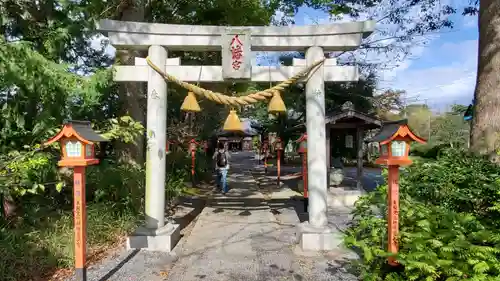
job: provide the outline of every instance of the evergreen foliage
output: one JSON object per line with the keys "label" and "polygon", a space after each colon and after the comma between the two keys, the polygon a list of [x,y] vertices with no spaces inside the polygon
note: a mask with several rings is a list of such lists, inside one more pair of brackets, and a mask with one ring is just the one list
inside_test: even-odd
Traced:
{"label": "evergreen foliage", "polygon": [[437,281],[475,280],[488,281],[499,280],[500,272],[500,231],[498,227],[500,196],[500,176],[498,167],[487,160],[455,149],[444,149],[435,160],[418,161],[403,171],[400,180],[400,205],[399,220],[400,230],[399,243],[400,251],[397,256],[397,261],[402,265],[402,269],[395,270],[387,265],[387,222],[386,218],[387,208],[387,185],[381,186],[375,191],[361,198],[356,204],[353,223],[347,231],[345,242],[347,246],[358,249],[362,258],[353,265],[358,270],[363,281],[401,281],[414,280]]}

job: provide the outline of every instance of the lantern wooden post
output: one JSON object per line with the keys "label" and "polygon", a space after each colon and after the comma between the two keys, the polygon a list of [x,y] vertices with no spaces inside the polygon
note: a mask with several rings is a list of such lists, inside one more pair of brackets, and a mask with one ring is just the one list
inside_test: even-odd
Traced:
{"label": "lantern wooden post", "polygon": [[208,154],[208,141],[204,140],[206,141],[203,141],[203,145],[204,153],[207,154]]}
{"label": "lantern wooden post", "polygon": [[173,140],[167,140],[166,143],[166,154],[170,154],[172,149],[172,144],[173,146],[174,142]]}
{"label": "lantern wooden post", "polygon": [[409,165],[413,162],[409,157],[410,142],[415,141],[421,143],[426,143],[425,139],[419,137],[413,133],[409,127],[406,119],[403,120],[385,123],[379,133],[370,140],[370,142],[379,142],[380,157],[374,162],[378,164],[388,166],[388,214],[387,218],[388,222],[388,252],[394,255],[388,258],[388,263],[393,266],[397,266],[398,264],[394,256],[398,253],[399,247],[398,243],[399,225],[399,167]]}
{"label": "lantern wooden post", "polygon": [[308,208],[308,186],[307,182],[308,178],[307,161],[307,133],[305,133],[296,141],[299,143],[299,147],[298,151],[302,156],[302,173],[303,185],[304,207],[304,211],[307,212]]}
{"label": "lantern wooden post", "polygon": [[[399,232],[399,171],[399,165],[389,165],[388,168],[388,252],[395,254],[399,253],[398,252],[398,239],[397,239]],[[391,257],[388,261],[390,265],[394,266],[397,265],[395,259]]]}
{"label": "lantern wooden post", "polygon": [[264,158],[264,162],[265,174],[267,174],[267,170],[268,166],[267,162],[268,150],[268,141],[264,141],[263,148]]}
{"label": "lantern wooden post", "polygon": [[85,166],[99,164],[99,160],[95,158],[95,143],[108,141],[92,130],[90,121],[69,121],[64,124],[62,129],[58,134],[47,141],[43,146],[47,146],[57,141],[60,143],[62,154],[61,160],[57,163],[61,167],[73,167],[74,171],[73,180],[74,186],[73,191],[74,197],[73,201],[74,205],[74,219],[75,267],[76,281],[87,281],[86,266],[86,219],[85,176]]}
{"label": "lantern wooden post", "polygon": [[280,186],[280,182],[281,166],[281,154],[283,149],[283,145],[281,139],[278,137],[275,141],[275,148],[277,152],[277,183],[278,187]]}
{"label": "lantern wooden post", "polygon": [[202,170],[205,172],[207,171],[207,167],[209,166],[210,163],[208,157],[207,158],[209,148],[208,143],[207,139],[206,141],[205,139],[203,142],[202,140],[203,149],[205,157],[205,161],[208,165],[205,165],[205,168]]}
{"label": "lantern wooden post", "polygon": [[85,166],[75,166],[74,169],[73,182],[74,208],[73,212],[74,214],[74,221],[75,265],[75,271],[77,280],[87,280],[86,275],[86,199],[85,192],[86,194],[85,185]]}
{"label": "lantern wooden post", "polygon": [[261,161],[260,157],[262,148],[262,145],[259,139],[256,144],[257,156],[257,165],[260,165]]}
{"label": "lantern wooden post", "polygon": [[196,151],[198,143],[195,139],[191,139],[189,142],[189,149],[191,153],[192,166],[191,173],[192,184],[194,187],[195,183],[195,167]]}

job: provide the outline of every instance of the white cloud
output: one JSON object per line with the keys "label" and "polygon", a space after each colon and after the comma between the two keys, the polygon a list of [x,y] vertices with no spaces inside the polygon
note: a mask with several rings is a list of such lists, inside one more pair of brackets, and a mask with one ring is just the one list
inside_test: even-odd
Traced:
{"label": "white cloud", "polygon": [[[380,90],[391,88],[395,89],[406,90],[409,97],[418,97],[420,102],[425,98],[432,107],[442,108],[455,102],[462,103],[469,103],[473,96],[476,76],[477,50],[477,41],[473,40],[460,42],[456,44],[450,43],[441,44],[438,51],[427,46],[436,44],[440,38],[439,32],[414,39],[406,45],[400,47],[409,47],[410,55],[400,58],[401,53],[395,52],[390,53],[362,52],[358,51],[354,53],[355,59],[361,62],[374,62],[386,64],[378,73],[381,80],[380,85]],[[382,21],[378,23],[377,29],[368,40],[387,43],[392,39],[386,39],[388,34],[400,34],[399,26],[390,25]],[[333,19],[327,16],[314,18],[307,14],[303,20],[304,24],[319,24],[350,21],[355,20],[348,17]],[[456,27],[468,29],[477,24],[477,17],[456,15]],[[423,56],[427,58],[431,57],[436,62],[442,61],[445,65],[436,64],[427,68],[416,69],[411,65]],[[369,18],[378,19],[384,15],[384,6],[380,5],[357,20],[364,20]],[[463,6],[462,0],[444,0],[439,4],[457,6],[457,13],[461,13]],[[418,17],[421,12],[418,8],[410,12],[409,17]],[[443,57],[448,58],[443,61]]]}
{"label": "white cloud", "polygon": [[277,11],[276,11],[272,18],[272,21],[281,22],[285,17],[285,16],[284,12],[283,12],[279,10]]}
{"label": "white cloud", "polygon": [[454,103],[468,103],[472,100],[475,85],[477,66],[477,40],[469,40],[456,43],[445,43],[441,45],[439,49],[427,49],[425,55],[432,59],[438,61],[442,58],[452,58],[446,65],[438,65],[426,68],[416,69],[408,69],[399,73],[392,80],[386,80],[381,83],[381,88],[388,88],[405,90],[410,97],[418,97],[419,101],[427,100],[428,104],[436,108],[442,108],[450,105]]}
{"label": "white cloud", "polygon": [[463,20],[463,26],[466,28],[472,28],[477,27],[478,21],[476,16],[465,16]]}
{"label": "white cloud", "polygon": [[104,47],[105,53],[105,54],[111,57],[114,57],[116,52],[116,48],[115,48],[110,44],[109,43],[107,37],[106,37],[101,34],[93,36],[90,40],[91,46],[91,47],[96,50],[102,50]]}
{"label": "white cloud", "polygon": [[[388,14],[392,13],[400,7],[394,7],[389,0],[382,0],[381,4],[367,10],[358,17],[353,18],[348,15],[343,15],[335,17],[331,17],[327,14],[320,14],[314,17],[310,14],[319,14],[316,12],[306,13],[302,21],[305,24],[322,24],[369,20],[375,20],[377,23],[376,29],[371,36],[364,40],[363,44],[372,48],[357,50],[351,53],[343,54],[340,59],[358,62],[376,64],[382,68],[381,75],[387,79],[408,68],[411,64],[413,59],[418,58],[424,51],[425,45],[439,38],[439,34],[428,34],[424,36],[416,36],[410,40],[401,41],[396,38],[407,35],[407,30],[413,27],[416,23],[410,21],[399,24],[395,24],[389,21]],[[416,6],[405,14],[405,18],[416,18],[420,17],[421,10],[420,6]],[[443,0],[436,5],[443,5],[447,2],[452,0]],[[388,52],[384,50],[389,45],[394,51]],[[404,1],[397,5],[405,5]]]}

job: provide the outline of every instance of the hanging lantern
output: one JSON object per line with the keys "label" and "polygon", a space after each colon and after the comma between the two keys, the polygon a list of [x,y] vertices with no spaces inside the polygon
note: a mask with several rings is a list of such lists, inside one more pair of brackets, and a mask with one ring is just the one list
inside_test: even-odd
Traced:
{"label": "hanging lantern", "polygon": [[241,132],[243,131],[243,127],[241,122],[236,112],[236,110],[230,110],[230,112],[226,120],[225,121],[223,129],[225,131],[234,131]]}
{"label": "hanging lantern", "polygon": [[268,112],[273,114],[277,114],[286,112],[286,107],[283,100],[282,101],[281,95],[279,91],[275,91],[273,94],[273,96],[270,101],[268,105]]}
{"label": "hanging lantern", "polygon": [[199,112],[202,110],[201,109],[197,101],[194,93],[192,92],[188,92],[188,93],[184,100],[182,105],[181,106],[181,110],[187,112]]}

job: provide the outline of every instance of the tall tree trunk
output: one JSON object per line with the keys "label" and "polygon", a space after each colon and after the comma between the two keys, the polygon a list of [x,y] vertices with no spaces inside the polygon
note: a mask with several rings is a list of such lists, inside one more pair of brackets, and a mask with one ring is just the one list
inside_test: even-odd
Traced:
{"label": "tall tree trunk", "polygon": [[[120,114],[131,116],[134,120],[141,123],[146,128],[146,108],[145,83],[135,82],[121,82],[119,86],[119,92],[121,107]],[[145,136],[140,134],[135,141],[135,144],[129,144],[121,143],[117,145],[119,156],[119,160],[131,163],[133,162],[142,165],[145,160]],[[134,57],[140,57],[142,52],[130,50],[119,50],[116,55],[124,65],[134,65]]]}
{"label": "tall tree trunk", "polygon": [[471,134],[471,149],[481,154],[488,155],[492,158],[496,158],[496,153],[500,146],[500,1],[496,0],[481,0],[480,5],[478,21],[479,31],[478,64],[475,94],[475,109]]}
{"label": "tall tree trunk", "polygon": [[[119,89],[119,93],[121,104],[121,114],[125,114],[131,116],[135,121],[139,122],[146,128],[146,84],[138,82],[121,82]],[[117,148],[119,155],[119,160],[130,163],[135,163],[142,165],[145,160],[145,136],[141,135],[136,140],[136,144],[119,144]],[[129,0],[117,17],[119,20],[141,22],[145,21],[145,1],[137,0]],[[144,52],[133,50],[117,50],[116,57],[124,65],[134,65],[135,57],[145,57]]]}

